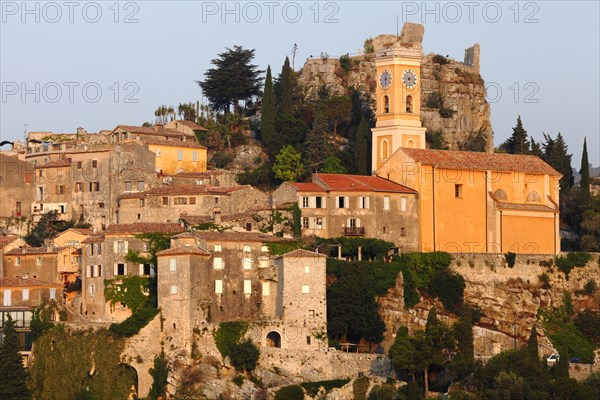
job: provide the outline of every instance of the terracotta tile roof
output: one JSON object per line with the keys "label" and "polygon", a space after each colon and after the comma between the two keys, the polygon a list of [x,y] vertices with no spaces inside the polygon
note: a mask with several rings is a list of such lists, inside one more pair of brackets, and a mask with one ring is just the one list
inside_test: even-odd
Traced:
{"label": "terracotta tile roof", "polygon": [[[242,212],[230,214],[221,214],[221,222],[228,222],[246,218],[254,216],[257,212],[262,211],[269,211],[272,209],[265,207],[261,207]],[[210,216],[206,215],[188,215],[184,213],[180,214],[180,219],[192,225],[214,222],[214,218]]]}
{"label": "terracotta tile roof", "polygon": [[289,242],[289,239],[259,233],[243,232],[226,232],[204,231],[195,231],[194,233],[199,237],[208,241],[226,241],[249,242]]}
{"label": "terracotta tile roof", "polygon": [[187,230],[180,225],[175,223],[131,223],[129,224],[112,224],[107,227],[106,231],[106,235],[111,234],[129,234],[152,233],[180,233]]}
{"label": "terracotta tile roof", "polygon": [[173,248],[169,249],[156,253],[157,257],[165,256],[182,255],[190,255],[194,254],[195,255],[210,256],[213,254],[206,251],[196,246],[180,246]]}
{"label": "terracotta tile roof", "polygon": [[29,247],[15,248],[5,254],[8,255],[22,255],[43,254],[55,254],[63,250],[68,248],[68,246],[63,247],[59,247],[53,246],[55,247]]}
{"label": "terracotta tile roof", "polygon": [[210,170],[212,171],[198,172],[181,172],[173,175],[171,176],[180,177],[198,177],[196,178],[207,177],[216,176],[224,174],[225,171],[221,170]]}
{"label": "terracotta tile roof", "polygon": [[545,205],[537,204],[523,204],[503,202],[496,202],[497,207],[500,209],[521,210],[530,211],[540,211],[556,213],[559,211]]}
{"label": "terracotta tile roof", "polygon": [[1,235],[0,238],[0,249],[1,249],[5,246],[11,243],[19,238],[17,235]]}
{"label": "terracotta tile roof", "polygon": [[180,219],[186,222],[191,225],[196,225],[214,222],[214,220],[211,216],[205,215],[207,216],[197,215],[182,215],[181,214]]}
{"label": "terracotta tile roof", "polygon": [[143,192],[127,193],[123,194],[120,198],[123,199],[144,198],[148,196],[188,195],[227,195],[232,192],[252,187],[249,185],[241,185],[226,187],[214,187],[206,185],[173,185],[171,186],[166,186],[153,188]]}
{"label": "terracotta tile roof", "polygon": [[54,283],[43,281],[33,278],[23,278],[17,277],[9,278],[5,277],[0,279],[0,287],[30,287],[34,286],[39,287],[55,287],[59,288],[63,285]]}
{"label": "terracotta tile roof", "polygon": [[323,187],[315,183],[311,182],[308,183],[298,182],[289,183],[296,188],[299,192],[321,192],[325,193],[326,191]]}
{"label": "terracotta tile roof", "polygon": [[162,126],[145,127],[141,126],[118,125],[111,133],[113,133],[118,130],[122,130],[128,132],[136,134],[150,135],[159,136],[166,136],[179,137],[183,136],[192,137],[196,136],[193,134],[188,134],[178,131],[174,129],[169,129]]}
{"label": "terracotta tile roof", "polygon": [[82,241],[82,243],[97,243],[102,242],[105,240],[105,236],[101,234],[99,235],[94,235],[89,237]]}
{"label": "terracotta tile roof", "polygon": [[150,145],[178,147],[196,148],[201,149],[206,149],[206,147],[195,141],[191,140],[181,141],[183,140],[172,140],[150,139],[146,138],[140,141],[144,143],[150,144]]}
{"label": "terracotta tile roof", "polygon": [[[70,228],[66,230],[69,231],[69,230],[85,235],[89,236],[94,235],[94,230],[90,228]],[[64,232],[66,232],[65,230]]]}
{"label": "terracotta tile roof", "polygon": [[187,127],[191,129],[197,131],[195,130],[207,131],[207,129],[191,121],[183,120],[176,120],[171,122],[172,123],[178,123]]}
{"label": "terracotta tile roof", "polygon": [[326,254],[316,253],[317,252],[302,249],[298,249],[279,256],[276,258],[289,258],[310,257],[319,257],[326,258]]}
{"label": "terracotta tile roof", "polygon": [[329,191],[356,192],[383,192],[406,193],[416,194],[416,191],[407,187],[376,176],[355,175],[337,174],[315,174],[314,178],[321,181],[325,185],[325,189]]}
{"label": "terracotta tile roof", "polygon": [[71,166],[71,162],[67,160],[55,160],[57,161],[52,161],[42,165],[35,166],[36,169],[48,168],[69,167]]}
{"label": "terracotta tile roof", "polygon": [[554,169],[537,156],[499,153],[492,153],[440,150],[401,148],[400,151],[402,151],[416,161],[428,165],[432,165],[442,168],[463,169],[486,170],[520,172],[538,174],[547,174],[560,177],[560,173]]}

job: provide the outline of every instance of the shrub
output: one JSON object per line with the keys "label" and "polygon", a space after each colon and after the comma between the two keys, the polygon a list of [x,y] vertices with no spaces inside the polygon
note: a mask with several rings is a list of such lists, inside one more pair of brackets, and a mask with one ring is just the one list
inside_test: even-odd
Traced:
{"label": "shrub", "polygon": [[592,257],[589,253],[579,252],[574,252],[566,254],[568,256],[557,256],[555,259],[556,264],[560,270],[564,272],[566,276],[567,280],[572,269],[576,267],[583,267],[590,261]]}
{"label": "shrub", "polygon": [[549,289],[551,288],[550,279],[548,275],[549,274],[543,273],[539,275],[538,278],[542,286],[540,286],[544,289]]}
{"label": "shrub", "polygon": [[426,104],[428,108],[435,109],[439,109],[443,107],[443,100],[440,92],[431,92],[427,97]]}
{"label": "shrub", "polygon": [[249,372],[253,371],[256,367],[260,353],[258,347],[253,343],[251,339],[247,339],[238,343],[234,343],[230,348],[230,360],[235,369],[240,372],[245,371]]}
{"label": "shrub", "polygon": [[244,321],[232,321],[228,322],[221,322],[218,329],[212,333],[215,340],[216,345],[222,356],[224,358],[231,354],[233,346],[239,342],[248,329],[248,323]]}
{"label": "shrub", "polygon": [[68,293],[75,292],[80,292],[81,290],[82,285],[81,284],[81,280],[78,276],[77,279],[69,284],[66,290]]}
{"label": "shrub", "polygon": [[587,338],[593,342],[598,346],[600,346],[600,312],[588,310],[586,309],[576,315],[574,320],[574,324]]}
{"label": "shrub", "polygon": [[447,58],[439,54],[437,54],[433,56],[432,61],[435,63],[442,65],[448,64],[448,62],[449,62]]}
{"label": "shrub", "polygon": [[218,152],[217,152],[213,155],[212,159],[214,163],[217,168],[225,168],[232,160],[233,162],[233,156],[227,153],[220,151]]}
{"label": "shrub", "polygon": [[395,400],[396,391],[394,386],[389,384],[381,384],[383,385],[374,386],[370,393],[369,392],[368,400]]}
{"label": "shrub", "polygon": [[439,298],[446,310],[456,313],[460,312],[463,302],[463,296],[466,285],[463,277],[447,269],[445,269],[434,276],[431,282],[429,293]]}
{"label": "shrub", "polygon": [[159,356],[155,356],[154,361],[154,366],[149,370],[150,374],[153,378],[153,383],[150,389],[149,396],[148,394],[149,399],[155,399],[164,398],[166,392],[169,369],[167,364],[167,360],[164,351]]}
{"label": "shrub", "polygon": [[584,286],[583,290],[583,294],[588,295],[593,295],[598,288],[596,281],[593,279],[589,279]]}
{"label": "shrub", "polygon": [[349,55],[347,52],[346,54],[341,56],[339,60],[340,62],[341,67],[344,72],[347,73],[349,72],[352,66],[351,60]]}
{"label": "shrub", "polygon": [[232,380],[233,383],[240,387],[242,386],[244,381],[244,377],[241,375],[236,375]]}
{"label": "shrub", "polygon": [[512,252],[509,252],[505,254],[505,258],[508,264],[509,268],[513,268],[515,264],[516,258],[516,254]]}
{"label": "shrub", "polygon": [[444,107],[443,107],[439,109],[439,113],[442,118],[452,118],[456,111],[452,109]]}
{"label": "shrub", "polygon": [[353,388],[354,400],[366,400],[366,397],[370,383],[368,378],[363,376],[357,379],[353,382]]}
{"label": "shrub", "polygon": [[304,392],[301,386],[297,385],[292,385],[280,388],[275,394],[275,400],[304,400]]}
{"label": "shrub", "polygon": [[322,381],[312,382],[305,382],[301,384],[304,389],[309,395],[315,397],[318,393],[320,388],[323,387],[327,392],[335,388],[340,388],[344,386],[351,381],[348,379],[337,379],[335,380]]}
{"label": "shrub", "polygon": [[158,309],[148,307],[139,310],[133,314],[128,318],[120,323],[114,323],[110,325],[109,330],[118,337],[130,337],[136,334],[152,320],[158,313]]}

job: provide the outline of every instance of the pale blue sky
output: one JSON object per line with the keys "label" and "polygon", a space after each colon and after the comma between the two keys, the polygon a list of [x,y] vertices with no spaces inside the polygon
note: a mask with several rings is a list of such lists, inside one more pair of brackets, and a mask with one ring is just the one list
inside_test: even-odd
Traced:
{"label": "pale blue sky", "polygon": [[[111,129],[118,124],[138,124],[153,120],[153,111],[158,105],[200,100],[200,90],[193,80],[201,79],[212,58],[226,47],[237,45],[256,49],[256,63],[264,70],[269,63],[277,72],[295,42],[298,46],[295,67],[301,67],[306,57],[326,52],[332,56],[356,52],[366,38],[396,31],[396,19],[425,23],[424,50],[462,60],[465,48],[477,42],[481,44],[481,71],[486,84],[492,85],[487,97],[495,99],[499,87],[503,93],[491,106],[496,146],[509,136],[519,113],[529,133],[541,141],[542,133],[563,133],[573,154],[573,165],[579,168],[583,137],[587,136],[591,163],[600,165],[599,2],[511,2],[454,2],[376,2],[358,1],[304,2],[228,2],[227,7],[232,13],[224,13],[223,2],[159,1],[120,2],[118,16],[113,2],[78,2],[70,9],[61,1],[54,4],[27,2],[30,14],[25,13],[20,2],[2,1],[2,22],[0,30],[0,80],[2,84],[0,131],[3,140],[22,138],[25,122],[29,131],[73,132],[79,125],[90,131]],[[102,91],[99,101],[93,103],[98,86]],[[123,23],[128,15],[137,22]],[[138,103],[125,102],[127,94]],[[81,89],[87,84],[87,100]],[[22,98],[24,88],[32,91]],[[57,86],[63,95],[57,99]],[[69,86],[74,92],[69,100]]]}

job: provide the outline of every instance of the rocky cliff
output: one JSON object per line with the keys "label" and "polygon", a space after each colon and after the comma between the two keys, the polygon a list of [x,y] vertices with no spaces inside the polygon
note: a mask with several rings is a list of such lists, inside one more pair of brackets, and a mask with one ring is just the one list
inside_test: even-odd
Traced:
{"label": "rocky cliff", "polygon": [[[465,50],[465,58],[462,63],[433,53],[424,57],[421,63],[421,109],[423,126],[432,131],[440,130],[448,147],[452,149],[493,151],[493,134],[490,121],[490,106],[486,99],[486,91],[479,69],[479,45],[477,44]],[[323,56],[319,58],[309,58],[299,73],[299,81],[307,98],[315,97],[321,87],[326,86],[331,94],[338,95],[348,94],[352,86],[372,98],[376,87],[376,71],[374,57],[378,51],[399,41],[407,42],[406,36],[411,34],[410,30],[404,29],[402,35],[380,35],[365,42],[365,48],[359,55],[351,57],[343,69],[340,59]],[[413,34],[408,40],[422,40],[419,36],[415,39]]]}
{"label": "rocky cliff", "polygon": [[[572,294],[575,310],[599,308],[600,304],[595,298],[579,293],[590,279],[600,282],[600,269],[598,265],[597,254],[585,267],[572,269],[568,281],[564,275],[554,264],[554,260],[547,256],[536,256],[518,255],[514,266],[510,269],[503,255],[454,254],[451,269],[462,275],[466,284],[464,299],[466,303],[481,310],[482,317],[474,329],[476,355],[486,357],[514,347],[515,341],[518,347],[528,340],[532,327],[537,320],[539,311],[543,309],[557,309],[563,304],[563,294],[566,290]],[[403,281],[400,275],[395,285],[385,297],[379,298],[380,312],[387,328],[383,345],[387,349],[393,343],[395,333],[400,326],[407,326],[411,332],[424,327],[430,309],[435,306],[439,313],[444,307],[435,300],[424,298],[412,309],[405,309],[401,299],[403,294]],[[549,355],[555,351],[538,323],[539,341],[542,354]],[[451,323],[455,323],[455,316],[442,314],[441,318]],[[548,282],[542,282],[544,273]]]}

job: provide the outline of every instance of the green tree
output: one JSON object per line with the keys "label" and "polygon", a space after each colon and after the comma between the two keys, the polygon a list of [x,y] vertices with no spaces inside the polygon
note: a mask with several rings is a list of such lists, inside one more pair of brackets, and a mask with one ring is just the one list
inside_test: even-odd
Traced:
{"label": "green tree", "polygon": [[545,142],[543,146],[544,154],[543,159],[556,170],[563,175],[560,181],[560,188],[562,193],[567,194],[573,186],[574,180],[571,164],[572,155],[568,153],[568,147],[561,133],[559,132],[554,140],[550,135],[544,134]]}
{"label": "green tree", "polygon": [[318,169],[320,165],[324,163],[327,158],[331,156],[334,152],[333,146],[332,146],[328,137],[328,125],[325,117],[322,111],[319,109],[315,115],[312,129],[308,131],[304,144],[304,154],[305,164],[311,172]]}
{"label": "green tree", "polygon": [[569,369],[570,355],[567,346],[563,346],[559,351],[559,359],[556,365],[555,374],[555,379],[569,378]]}
{"label": "green tree", "polygon": [[154,361],[154,366],[149,370],[150,374],[153,378],[153,383],[150,389],[149,398],[152,399],[164,398],[166,391],[168,380],[167,382],[169,370],[165,353],[163,350],[159,356],[155,356]]}
{"label": "green tree", "polygon": [[231,347],[230,357],[231,363],[237,371],[243,371],[252,372],[256,367],[260,353],[258,347],[253,343],[251,339],[247,339],[235,344]]}
{"label": "green tree", "polygon": [[279,102],[280,107],[279,109],[280,113],[292,115],[293,113],[293,71],[290,66],[289,58],[286,56],[282,69],[279,80],[281,87],[280,101]]}
{"label": "green tree", "polygon": [[263,98],[262,101],[261,126],[261,134],[262,142],[268,147],[272,145],[275,139],[276,133],[275,127],[276,121],[276,116],[275,99],[273,91],[273,85],[270,65],[268,66],[266,75]]}
{"label": "green tree", "polygon": [[540,361],[538,349],[537,328],[534,324],[528,341],[527,348],[527,353],[529,357],[531,364],[537,368],[539,367]]}
{"label": "green tree", "polygon": [[331,157],[326,158],[320,171],[320,172],[324,173],[339,174],[343,174],[347,173],[347,171],[342,164],[340,159],[334,156],[329,156]]}
{"label": "green tree", "polygon": [[464,306],[459,319],[454,325],[452,329],[457,345],[456,353],[451,362],[451,367],[452,373],[461,379],[473,372],[475,364],[474,362],[473,325],[473,309]]}
{"label": "green tree", "polygon": [[68,221],[64,222],[58,221],[58,210],[53,210],[47,212],[42,215],[37,223],[23,238],[27,243],[29,245],[33,247],[39,247],[43,245],[45,240],[51,239],[55,238],[57,234],[75,225],[75,221]]}
{"label": "green tree", "polygon": [[337,128],[339,124],[344,123],[350,122],[352,105],[350,97],[346,96],[333,96],[324,101],[323,105],[326,117],[333,127],[333,134],[337,136]]}
{"label": "green tree", "polygon": [[179,103],[177,110],[180,119],[182,119],[188,121],[196,122],[197,118],[197,113],[195,105],[192,103]]}
{"label": "green tree", "polygon": [[210,61],[214,67],[209,69],[205,72],[203,81],[197,81],[204,94],[208,99],[211,106],[215,111],[222,111],[226,114],[231,111],[231,106],[234,106],[234,113],[239,111],[239,102],[249,100],[256,96],[260,96],[260,90],[262,79],[259,75],[264,71],[260,71],[256,65],[252,64],[255,50],[246,49],[236,45],[233,49],[227,48],[225,52],[218,54],[218,57]]}
{"label": "green tree", "polygon": [[529,154],[530,150],[530,144],[528,140],[527,132],[524,128],[521,119],[520,114],[517,119],[517,125],[513,128],[513,132],[511,136],[501,145],[501,149],[511,154]]}
{"label": "green tree", "polygon": [[273,170],[277,178],[286,181],[294,181],[304,174],[304,166],[302,162],[302,155],[291,146],[286,144],[275,158],[275,162],[273,166]]}
{"label": "green tree", "polygon": [[19,350],[20,347],[18,334],[15,328],[15,323],[9,315],[8,320],[4,322],[4,325],[2,330],[3,340],[0,346],[0,398],[4,399],[19,400],[31,399],[31,394],[27,386],[27,373],[22,362],[22,357]]}
{"label": "green tree", "polygon": [[357,173],[360,175],[369,175],[371,171],[370,155],[369,142],[368,138],[369,136],[369,128],[367,124],[366,118],[363,116],[360,121],[356,135],[355,154],[357,166]]}
{"label": "green tree", "polygon": [[543,158],[543,154],[542,147],[541,143],[535,141],[533,137],[530,137],[531,148],[530,153],[530,154]]}
{"label": "green tree", "polygon": [[590,183],[589,164],[587,148],[587,140],[588,139],[584,138],[584,142],[581,163],[580,174],[581,178],[580,185],[580,190],[582,203],[586,205],[589,200],[590,196]]}
{"label": "green tree", "polygon": [[399,377],[409,375],[410,375],[413,381],[416,372],[414,363],[415,355],[415,350],[410,339],[407,327],[403,326],[398,329],[394,342],[390,348],[388,353],[394,369]]}

